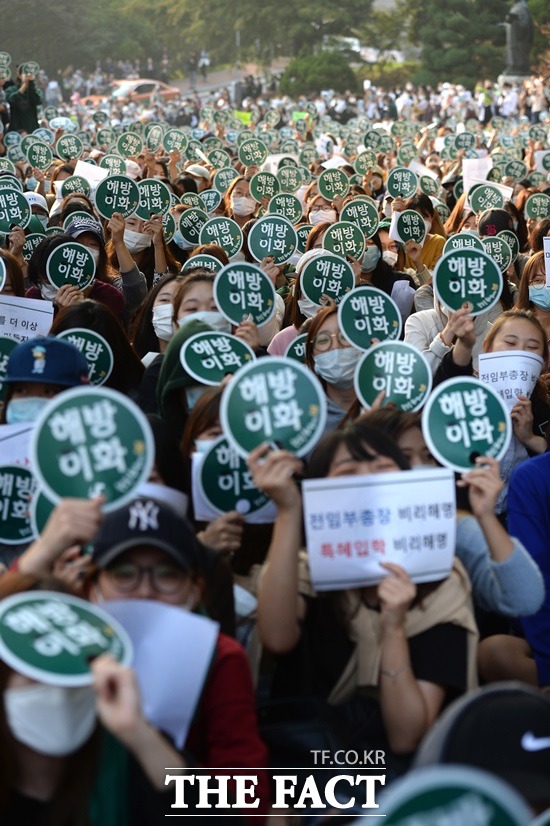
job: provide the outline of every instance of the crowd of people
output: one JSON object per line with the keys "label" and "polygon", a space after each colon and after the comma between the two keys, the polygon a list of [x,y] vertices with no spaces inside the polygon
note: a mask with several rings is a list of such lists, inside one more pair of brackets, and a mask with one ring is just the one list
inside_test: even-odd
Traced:
{"label": "crowd of people", "polygon": [[[228,90],[172,101],[86,101],[118,68],[101,66],[88,78],[76,71],[55,100],[22,65],[2,85],[3,132],[0,143],[0,336],[16,342],[0,363],[0,443],[33,426],[54,398],[95,382],[83,352],[62,333],[91,330],[110,344],[114,363],[102,386],[119,392],[146,415],[153,436],[154,460],[150,477],[121,508],[108,510],[103,496],[64,498],[55,505],[41,530],[16,543],[1,539],[11,518],[5,508],[0,514],[0,602],[30,592],[74,594],[96,606],[139,598],[211,618],[219,627],[215,649],[183,748],[148,716],[140,701],[135,670],[106,655],[92,661],[89,691],[43,684],[0,653],[2,766],[0,801],[5,823],[70,826],[82,823],[154,824],[171,811],[174,790],[165,788],[165,767],[259,771],[259,816],[274,817],[268,769],[277,766],[312,768],[311,752],[322,740],[351,751],[384,750],[387,784],[413,770],[415,755],[450,706],[485,686],[519,680],[528,699],[544,700],[537,737],[550,738],[550,497],[550,275],[544,241],[550,237],[550,84],[540,76],[518,85],[482,81],[472,91],[444,81],[437,88],[365,89],[364,96],[326,94],[294,101],[266,89],[235,107]],[[477,377],[482,354],[499,354],[512,365],[520,353],[534,357],[539,368],[530,394],[516,394],[507,416],[511,440],[499,459],[473,454],[470,469],[456,475],[456,538],[452,563],[442,579],[418,581],[407,555],[382,559],[377,583],[318,589],[307,547],[302,481],[407,474],[440,467],[419,410],[388,402],[383,391],[369,407],[358,395],[357,366],[364,352],[386,340],[376,332],[363,350],[351,345],[338,306],[345,297],[327,283],[319,296],[308,287],[307,268],[330,249],[352,273],[351,293],[367,286],[398,310],[401,339],[425,359],[434,393],[448,381]],[[259,524],[234,506],[206,520],[199,506],[195,465],[227,431],[224,405],[235,378],[231,368],[215,386],[199,380],[183,356],[189,339],[208,332],[233,335],[260,362],[284,358],[298,340],[306,342],[299,360],[322,390],[324,425],[316,445],[303,456],[266,439],[247,453],[247,484],[271,501],[271,516]],[[500,267],[502,286],[490,309],[472,314],[473,293],[451,310],[433,279],[454,238],[477,249],[504,232],[512,256]],[[217,272],[244,262],[272,285],[274,311],[262,325],[249,313],[231,322],[217,291]],[[124,182],[162,184],[156,212],[111,211],[95,193],[114,173]],[[484,767],[508,778],[535,812],[550,807],[548,749],[536,751],[531,784],[500,761]],[[90,284],[54,284],[50,262],[55,250],[70,241],[92,255],[95,267]],[[297,232],[298,246],[258,255],[254,229],[266,215],[281,215]],[[20,318],[42,304],[52,311],[51,328],[38,338],[3,321],[14,306]],[[356,254],[328,246],[332,226],[360,229]],[[19,222],[8,213],[12,193],[23,196],[31,214]],[[423,228],[419,237],[404,238],[396,228],[405,212]],[[476,207],[475,190],[491,183],[502,200]],[[416,170],[415,187],[397,192],[391,178]],[[201,227],[222,218],[225,229],[207,242]],[[326,171],[333,171],[338,189],[327,190]],[[286,192],[296,215],[275,199]],[[37,143],[46,145],[47,162],[38,162]],[[68,155],[63,138],[78,138]],[[119,66],[126,77],[142,68]],[[344,571],[350,554],[342,553],[338,565]]]}

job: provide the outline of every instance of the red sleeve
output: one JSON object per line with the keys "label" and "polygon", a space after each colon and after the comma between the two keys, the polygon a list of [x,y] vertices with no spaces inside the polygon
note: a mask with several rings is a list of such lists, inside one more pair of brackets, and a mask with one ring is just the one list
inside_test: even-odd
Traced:
{"label": "red sleeve", "polygon": [[112,285],[102,281],[96,280],[89,297],[108,306],[117,317],[122,316],[125,310],[125,300],[122,292]]}
{"label": "red sleeve", "polygon": [[[267,750],[259,735],[255,707],[255,698],[249,666],[245,651],[238,642],[222,633],[218,637],[217,653],[202,698],[195,722],[191,728],[185,747],[202,766],[220,769],[239,769],[254,770],[258,777],[257,796],[260,800],[259,809],[249,810],[253,814],[268,813],[270,801],[269,778],[266,770],[268,757]],[[256,817],[250,821],[260,826],[261,820]]]}

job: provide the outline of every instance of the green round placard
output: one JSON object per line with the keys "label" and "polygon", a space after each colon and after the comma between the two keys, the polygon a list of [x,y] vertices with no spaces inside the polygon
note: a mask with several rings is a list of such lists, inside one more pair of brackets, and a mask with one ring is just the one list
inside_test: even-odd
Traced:
{"label": "green round placard", "polygon": [[270,199],[268,207],[268,213],[282,216],[288,220],[292,225],[297,224],[302,217],[303,211],[303,207],[301,201],[294,195],[290,193],[280,193],[275,195]]}
{"label": "green round placard", "polygon": [[140,199],[140,192],[136,183],[129,176],[113,174],[101,181],[97,186],[95,193],[95,206],[101,216],[109,220],[115,212],[121,213],[124,218],[128,217],[136,212]]}
{"label": "green round placard", "polygon": [[426,359],[418,349],[404,342],[396,341],[385,341],[371,347],[362,357],[356,368],[354,383],[356,395],[363,406],[370,409],[381,391],[385,391],[382,405],[390,403],[407,412],[413,412],[422,408],[431,391],[432,385],[432,372]]}
{"label": "green round placard", "polygon": [[369,239],[373,237],[378,229],[379,222],[377,206],[373,200],[368,198],[356,198],[344,205],[339,216],[341,222],[350,222],[360,228],[365,238]]}
{"label": "green round placard", "polygon": [[219,259],[214,256],[206,254],[199,254],[197,255],[193,255],[187,260],[182,268],[182,272],[187,272],[200,267],[204,267],[211,270],[215,273],[219,272],[223,265]]}
{"label": "green round placard", "polygon": [[74,286],[81,290],[86,289],[94,280],[96,268],[95,260],[87,247],[75,241],[70,241],[59,245],[50,253],[46,262],[46,275],[51,284],[58,289],[67,284]]}
{"label": "green round placard", "polygon": [[196,334],[184,342],[180,350],[180,361],[185,371],[199,383],[211,386],[218,386],[227,375],[235,373],[238,369],[256,358],[254,352],[250,346],[234,335],[209,331]]}
{"label": "green round placard", "polygon": [[56,502],[65,497],[92,498],[101,495],[105,497],[103,508],[106,512],[117,508],[131,500],[137,488],[148,479],[154,462],[154,440],[149,423],[137,405],[124,395],[110,388],[87,386],[67,390],[52,399],[40,414],[33,431],[30,446],[31,465],[40,484],[48,498]]}
{"label": "green round placard", "polygon": [[471,189],[467,197],[474,212],[479,213],[490,208],[497,208],[502,209],[504,205],[504,197],[498,188],[489,183],[478,185],[472,193]]}
{"label": "green round placard", "polygon": [[234,325],[238,325],[244,320],[251,319],[257,326],[261,326],[269,321],[275,312],[275,291],[271,280],[257,265],[245,262],[235,262],[224,266],[216,275],[214,283],[214,299],[221,313]]}
{"label": "green round placard", "polygon": [[29,223],[31,216],[31,208],[28,201],[18,189],[9,188],[9,189],[0,190],[0,232],[6,234],[10,232],[13,226],[17,226],[25,228]]}
{"label": "green round placard", "polygon": [[117,150],[121,157],[125,158],[136,157],[143,149],[144,144],[142,138],[134,132],[124,132],[117,138],[116,146]]}
{"label": "green round placard", "polygon": [[346,174],[339,169],[327,169],[322,172],[318,179],[318,188],[319,192],[324,198],[330,202],[336,197],[344,198],[349,190],[349,180]]}
{"label": "green round placard", "polygon": [[57,334],[57,338],[66,340],[77,348],[84,355],[88,368],[88,377],[91,385],[101,386],[106,382],[111,374],[114,366],[114,356],[111,346],[103,336],[93,330],[85,328],[71,328]]}
{"label": "green round placard", "polygon": [[109,654],[124,665],[129,667],[133,656],[131,642],[123,628],[99,607],[72,595],[58,592],[41,590],[15,594],[3,599],[0,604],[0,658],[15,671],[40,683],[71,687],[92,686],[94,679],[90,666],[91,660],[102,654]]}
{"label": "green round placard", "polygon": [[352,222],[338,221],[330,226],[323,235],[322,247],[333,254],[341,256],[345,258],[350,257],[358,260],[362,258],[365,248],[365,238],[361,228]]}
{"label": "green round placard", "polygon": [[270,199],[280,192],[280,185],[276,176],[269,172],[257,172],[250,180],[250,196],[259,203],[262,199],[266,197]]}
{"label": "green round placard", "polygon": [[387,193],[394,198],[400,197],[406,199],[410,198],[415,194],[418,187],[418,179],[415,173],[406,167],[400,166],[392,169],[389,174],[386,184]]}
{"label": "green round placard", "polygon": [[259,263],[267,256],[272,256],[275,264],[280,265],[286,263],[296,251],[298,246],[297,232],[293,225],[286,219],[278,215],[266,215],[253,223],[248,236],[248,247],[251,254]]}
{"label": "green round placard", "polygon": [[300,282],[302,293],[311,301],[318,306],[323,306],[327,303],[325,297],[330,298],[338,305],[354,288],[355,280],[354,272],[350,264],[339,256],[327,252],[312,258],[304,267],[301,273]]}
{"label": "green round placard", "polygon": [[167,213],[171,205],[171,191],[164,182],[154,179],[147,179],[137,182],[139,194],[139,205],[134,213],[144,220],[149,220],[152,214],[158,214],[163,215]]}
{"label": "green round placard", "polygon": [[339,327],[345,337],[352,346],[360,350],[369,350],[373,343],[373,339],[378,339],[383,341],[400,339],[402,327],[402,319],[399,309],[393,299],[381,290],[370,286],[360,286],[355,288],[345,296],[338,308],[338,321]]}
{"label": "green round placard", "polygon": [[481,239],[486,253],[496,262],[500,270],[504,274],[512,262],[513,257],[511,248],[503,236],[498,235],[496,236],[486,236]]}
{"label": "green round placard", "polygon": [[84,150],[84,146],[80,138],[73,134],[60,136],[55,146],[57,155],[63,160],[67,161],[80,158],[82,155]]}
{"label": "green round placard", "polygon": [[491,309],[499,300],[503,286],[503,278],[496,261],[483,250],[461,248],[444,254],[437,263],[433,275],[433,283],[434,293],[443,306],[456,313],[467,301],[471,306],[471,315],[478,315]]}
{"label": "green round placard", "polygon": [[434,457],[443,465],[460,473],[473,469],[478,456],[486,456],[499,460],[504,456],[510,442],[512,433],[512,423],[504,402],[491,387],[474,378],[459,377],[445,381],[432,392],[422,412],[422,429],[425,441]]}
{"label": "green round placard", "polygon": [[451,251],[461,249],[475,249],[485,251],[483,243],[481,239],[478,235],[471,232],[463,231],[450,236],[445,243],[443,250],[443,255]]}
{"label": "green round placard", "polygon": [[220,217],[215,217],[207,220],[201,228],[199,239],[199,244],[217,244],[223,248],[230,259],[241,250],[243,241],[243,234],[238,224],[230,218]]}
{"label": "green round placard", "polygon": [[271,501],[267,495],[257,488],[254,484],[251,473],[244,458],[233,449],[225,437],[220,437],[205,454],[201,464],[198,479],[199,486],[203,497],[214,510],[221,514],[236,511],[244,516],[253,514],[265,508]]}
{"label": "green round placard", "polygon": [[324,432],[326,420],[326,398],[321,384],[313,372],[295,360],[282,357],[271,357],[257,360],[239,370],[223,391],[220,408],[220,419],[225,436],[238,454],[246,458],[252,449],[265,442],[302,456],[310,452]]}
{"label": "green round placard", "polygon": [[0,468],[0,542],[6,545],[16,545],[29,542],[32,538],[32,529],[29,516],[29,504],[35,485],[35,481],[31,472],[25,467],[19,465],[3,464]]}

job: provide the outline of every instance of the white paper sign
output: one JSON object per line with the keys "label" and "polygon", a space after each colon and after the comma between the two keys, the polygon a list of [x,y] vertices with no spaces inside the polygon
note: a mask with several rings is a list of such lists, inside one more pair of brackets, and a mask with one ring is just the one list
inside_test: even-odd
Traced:
{"label": "white paper sign", "polygon": [[[221,516],[221,512],[217,510],[205,499],[199,480],[202,463],[204,459],[205,454],[196,452],[192,456],[192,495],[194,516],[196,521],[207,522],[213,521]],[[250,514],[243,513],[245,522],[251,524],[270,524],[275,522],[277,514],[277,509],[273,502],[269,501],[264,507]]]}
{"label": "white paper sign", "polygon": [[530,397],[542,370],[543,360],[541,356],[527,351],[513,350],[479,354],[478,371],[479,378],[482,382],[491,386],[503,400],[510,412],[517,402],[519,395]]}
{"label": "white paper sign", "polygon": [[30,437],[34,424],[32,423],[11,424],[0,425],[0,455],[2,464],[7,465],[20,465],[30,469],[29,447]]}
{"label": "white paper sign", "polygon": [[544,237],[543,239],[544,261],[545,267],[546,283],[546,287],[550,287],[550,237]]}
{"label": "white paper sign", "polygon": [[472,159],[463,158],[462,163],[462,171],[464,192],[468,193],[471,186],[474,181],[481,181],[486,183],[486,177],[488,173],[492,168],[493,162],[489,156],[482,158],[470,158]]}
{"label": "white paper sign", "polygon": [[418,161],[413,159],[408,165],[408,168],[416,174],[419,179],[423,176],[426,176],[430,178],[439,183],[438,175],[434,171]]}
{"label": "white paper sign", "polygon": [[73,174],[84,178],[90,185],[92,190],[95,190],[99,182],[109,175],[109,169],[104,168],[84,161],[78,160]]}
{"label": "white paper sign", "polygon": [[[501,194],[505,201],[511,200],[513,193],[513,188],[504,185],[496,182],[472,178],[470,181],[470,187],[478,184],[485,185],[489,185],[493,188],[497,189]],[[469,190],[463,189],[469,193]],[[468,205],[469,207],[469,201],[467,198]]]}
{"label": "white paper sign", "polygon": [[448,469],[435,468],[373,475],[307,480],[302,483],[307,546],[313,587],[320,591],[344,589],[378,584],[387,574],[379,562],[393,562],[403,567],[415,583],[443,580],[450,572],[453,563],[456,535],[454,474]]}
{"label": "white paper sign", "polygon": [[134,650],[134,659],[132,665],[136,673],[145,717],[149,722],[172,737],[178,749],[182,748],[186,740],[215,652],[219,628],[218,624],[211,620],[174,606],[150,600],[107,601],[101,607],[121,624],[130,637]]}
{"label": "white paper sign", "polygon": [[53,306],[51,302],[40,299],[36,299],[0,294],[0,336],[7,336],[19,341],[24,341],[40,336],[48,335],[53,319]]}
{"label": "white paper sign", "polygon": [[550,150],[538,150],[534,152],[535,166],[536,171],[543,173],[546,175],[548,174],[548,170],[543,166],[543,160],[546,156],[550,156]]}

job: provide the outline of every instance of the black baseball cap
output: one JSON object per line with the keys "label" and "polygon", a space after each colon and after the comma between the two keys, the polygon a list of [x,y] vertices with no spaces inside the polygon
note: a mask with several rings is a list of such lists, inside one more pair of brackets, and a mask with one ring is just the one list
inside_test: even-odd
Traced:
{"label": "black baseball cap", "polygon": [[92,560],[101,568],[106,568],[115,560],[127,551],[140,546],[151,546],[165,552],[181,568],[186,571],[191,571],[199,566],[200,549],[190,522],[165,503],[149,497],[137,497],[126,505],[107,514],[98,532],[92,542],[93,549]]}
{"label": "black baseball cap", "polygon": [[414,763],[415,767],[437,764],[461,764],[484,769],[496,775],[514,787],[530,804],[550,803],[550,696],[522,682],[510,681],[486,686],[466,695],[449,706],[426,735],[417,753]]}

